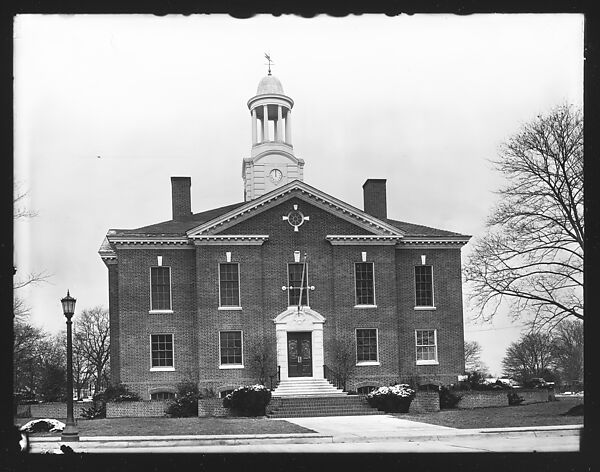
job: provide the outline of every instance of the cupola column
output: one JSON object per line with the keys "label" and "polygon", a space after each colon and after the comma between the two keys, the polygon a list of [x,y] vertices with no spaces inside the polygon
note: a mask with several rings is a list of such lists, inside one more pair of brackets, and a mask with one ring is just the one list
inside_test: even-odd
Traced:
{"label": "cupola column", "polygon": [[282,109],[281,105],[277,105],[277,117],[275,129],[275,141],[279,142],[283,142],[282,135]]}
{"label": "cupola column", "polygon": [[258,141],[257,134],[257,116],[256,109],[255,107],[252,111],[251,115],[252,129],[252,145],[256,145]]}
{"label": "cupola column", "polygon": [[292,136],[291,125],[292,127],[291,118],[291,109],[287,109],[286,117],[285,122],[285,142],[290,145],[292,145]]}
{"label": "cupola column", "polygon": [[267,105],[263,105],[263,137],[262,142],[267,142],[270,140],[269,137],[268,115],[268,107]]}

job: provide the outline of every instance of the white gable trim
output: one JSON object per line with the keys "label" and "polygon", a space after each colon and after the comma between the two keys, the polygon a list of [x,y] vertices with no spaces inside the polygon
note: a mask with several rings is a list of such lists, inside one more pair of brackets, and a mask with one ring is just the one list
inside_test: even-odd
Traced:
{"label": "white gable trim", "polygon": [[391,225],[376,218],[352,206],[318,190],[299,180],[295,180],[282,187],[253,200],[238,208],[210,221],[189,230],[186,235],[192,238],[209,233],[219,232],[224,230],[270,208],[273,202],[281,203],[294,197],[298,197],[312,204],[371,232],[402,237],[405,233]]}

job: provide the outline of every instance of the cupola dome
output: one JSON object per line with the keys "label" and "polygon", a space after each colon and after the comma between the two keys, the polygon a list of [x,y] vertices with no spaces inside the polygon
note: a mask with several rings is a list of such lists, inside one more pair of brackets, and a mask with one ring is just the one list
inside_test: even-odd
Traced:
{"label": "cupola dome", "polygon": [[280,81],[275,77],[271,75],[267,75],[260,81],[257,90],[257,95],[270,94],[279,94],[284,95],[283,87]]}

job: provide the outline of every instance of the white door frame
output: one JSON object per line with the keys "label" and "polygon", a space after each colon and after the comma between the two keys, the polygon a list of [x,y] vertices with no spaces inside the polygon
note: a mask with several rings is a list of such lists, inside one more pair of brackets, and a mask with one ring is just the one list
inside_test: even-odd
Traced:
{"label": "white door frame", "polygon": [[273,319],[276,327],[277,359],[277,364],[281,367],[280,376],[280,380],[289,379],[288,370],[287,333],[300,331],[307,332],[311,332],[312,352],[312,377],[302,377],[305,378],[324,378],[323,371],[324,358],[323,337],[323,325],[326,319],[317,312],[307,307],[301,307],[300,311],[295,307],[290,307]]}

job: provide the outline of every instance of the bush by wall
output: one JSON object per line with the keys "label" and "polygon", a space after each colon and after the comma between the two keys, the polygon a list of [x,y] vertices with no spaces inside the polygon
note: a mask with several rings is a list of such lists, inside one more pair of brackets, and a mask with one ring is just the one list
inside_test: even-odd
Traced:
{"label": "bush by wall", "polygon": [[258,384],[256,385],[239,387],[229,394],[223,399],[223,407],[228,408],[237,414],[244,416],[261,416],[265,415],[265,409],[271,398],[271,392],[263,385]]}
{"label": "bush by wall", "polygon": [[367,400],[370,405],[381,411],[390,412],[408,412],[411,403],[415,395],[415,390],[411,389],[408,384],[397,384],[387,387],[380,387],[367,395]]}
{"label": "bush by wall", "polygon": [[198,401],[201,397],[197,383],[190,381],[183,381],[177,385],[177,392],[175,400],[170,401],[166,409],[167,416],[175,417],[191,417],[198,416]]}

